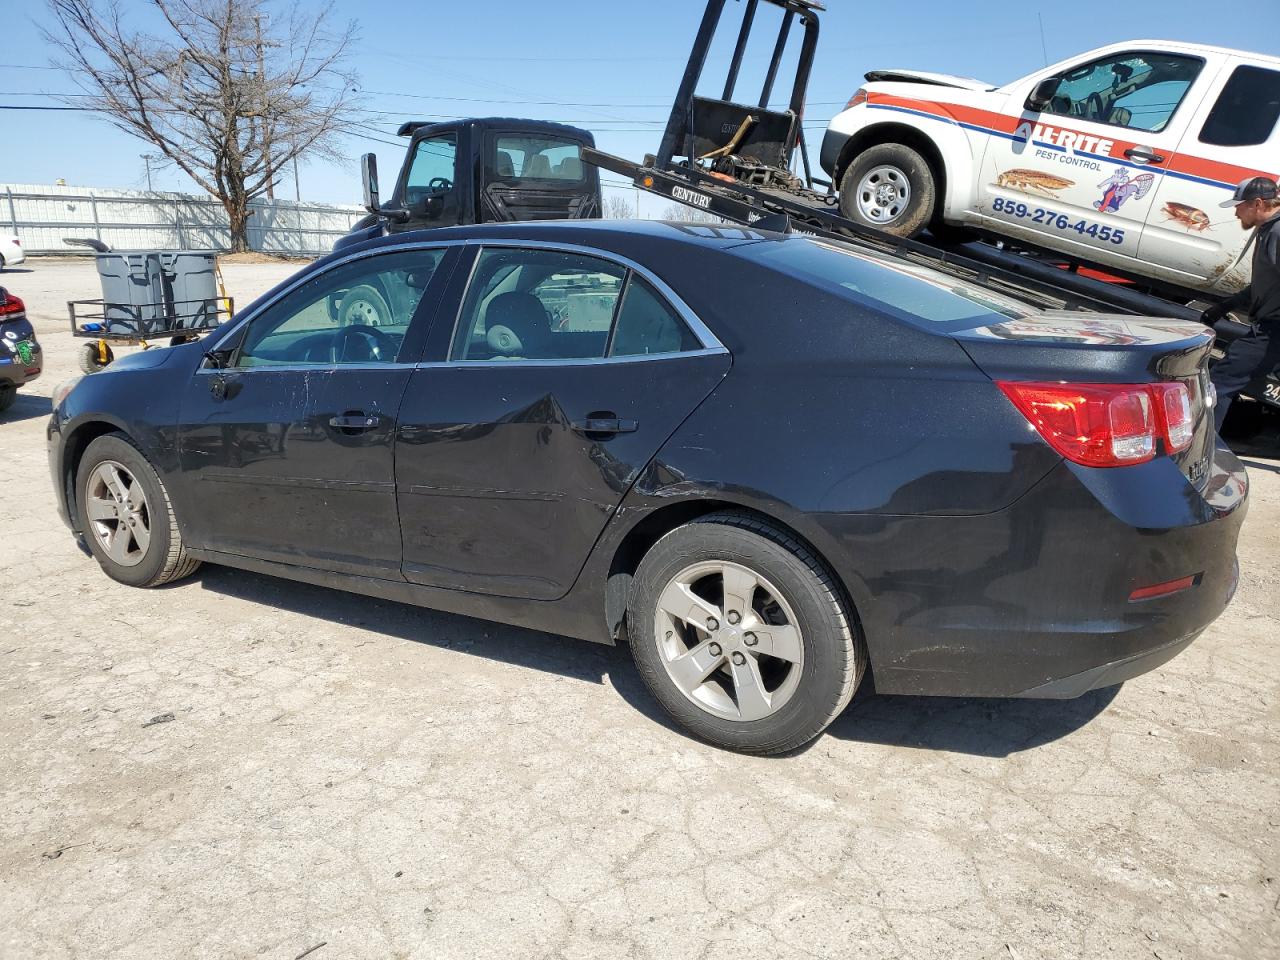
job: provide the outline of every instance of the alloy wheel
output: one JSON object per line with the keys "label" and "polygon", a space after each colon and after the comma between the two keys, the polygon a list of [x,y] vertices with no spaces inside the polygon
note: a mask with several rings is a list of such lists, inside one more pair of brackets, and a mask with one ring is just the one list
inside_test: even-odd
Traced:
{"label": "alloy wheel", "polygon": [[777,713],[791,699],[800,685],[804,656],[803,638],[793,609],[776,585],[742,564],[719,560],[696,563],[683,569],[670,580],[658,598],[655,625],[655,639],[665,671],[684,696],[706,712],[733,721],[756,721]]}
{"label": "alloy wheel", "polygon": [[144,490],[134,475],[124,466],[116,461],[104,460],[93,469],[86,485],[86,513],[93,536],[110,559],[123,566],[135,566],[145,558],[151,541],[151,515]]}

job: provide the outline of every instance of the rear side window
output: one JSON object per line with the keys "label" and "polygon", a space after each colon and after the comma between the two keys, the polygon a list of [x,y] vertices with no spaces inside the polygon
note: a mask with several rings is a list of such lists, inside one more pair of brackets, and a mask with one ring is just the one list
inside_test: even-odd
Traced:
{"label": "rear side window", "polygon": [[1224,87],[1206,121],[1199,137],[1201,143],[1222,146],[1247,146],[1263,144],[1269,139],[1280,116],[1280,72],[1253,66],[1243,65],[1236,68]]}
{"label": "rear side window", "polygon": [[502,134],[495,138],[496,153],[493,161],[496,178],[507,180],[531,180],[579,182],[585,178],[579,143],[551,136],[523,134]]}
{"label": "rear side window", "polygon": [[616,262],[573,252],[540,249],[486,248],[479,254],[459,318],[449,359],[456,361],[584,360],[666,354],[702,349],[702,345],[681,318],[647,281]]}
{"label": "rear side window", "polygon": [[633,274],[626,288],[613,335],[609,355],[616,357],[674,353],[699,349],[701,345],[669,304],[642,278]]}
{"label": "rear side window", "polygon": [[873,258],[829,242],[800,238],[781,242],[763,241],[741,248],[745,254],[761,263],[829,290],[852,301],[901,316],[911,321],[946,325],[955,330],[992,322],[993,314],[1003,318],[1024,317],[1030,312],[1025,305],[933,270],[886,259]]}

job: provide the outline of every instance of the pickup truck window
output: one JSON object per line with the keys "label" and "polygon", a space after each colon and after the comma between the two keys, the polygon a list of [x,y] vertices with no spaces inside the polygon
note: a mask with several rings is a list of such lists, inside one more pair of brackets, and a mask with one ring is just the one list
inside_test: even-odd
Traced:
{"label": "pickup truck window", "polygon": [[457,144],[456,134],[448,134],[419,141],[414,151],[413,161],[407,176],[405,191],[405,202],[410,205],[428,195],[452,189],[454,179]]}
{"label": "pickup truck window", "polygon": [[523,179],[552,180],[577,183],[583,180],[584,170],[580,155],[580,145],[576,142],[543,135],[505,134],[496,137],[495,172],[498,178],[509,181]]}
{"label": "pickup truck window", "polygon": [[1044,112],[1143,131],[1158,132],[1165,129],[1188,90],[1200,73],[1204,61],[1193,57],[1141,52],[1126,52],[1087,63],[1065,73],[1052,100]]}
{"label": "pickup truck window", "polygon": [[1280,114],[1280,72],[1249,65],[1241,65],[1236,68],[1222,90],[1201,131],[1199,139],[1202,143],[1221,146],[1249,146],[1263,144],[1270,138]]}

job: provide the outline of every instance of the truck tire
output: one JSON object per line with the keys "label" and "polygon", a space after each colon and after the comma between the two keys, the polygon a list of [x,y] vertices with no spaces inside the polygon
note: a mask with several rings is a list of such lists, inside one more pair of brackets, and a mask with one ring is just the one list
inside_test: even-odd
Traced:
{"label": "truck tire", "polygon": [[842,176],[839,189],[839,204],[842,215],[856,222],[900,237],[914,237],[933,221],[936,203],[936,181],[928,164],[918,152],[902,144],[887,143],[872,147],[855,157]]}

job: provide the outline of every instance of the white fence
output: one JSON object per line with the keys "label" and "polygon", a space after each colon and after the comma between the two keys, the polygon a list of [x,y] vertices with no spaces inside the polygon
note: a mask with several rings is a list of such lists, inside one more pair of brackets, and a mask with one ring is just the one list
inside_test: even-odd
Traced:
{"label": "white fence", "polygon": [[[87,252],[62,243],[64,237],[87,237],[98,239],[116,249],[228,249],[230,245],[229,224],[221,203],[213,199],[178,193],[115,190],[51,185],[0,184],[0,231],[17,233],[28,255]],[[329,253],[335,241],[366,213],[356,205],[326,205],[280,200],[251,202],[248,235],[250,249],[270,253],[309,255]]]}

